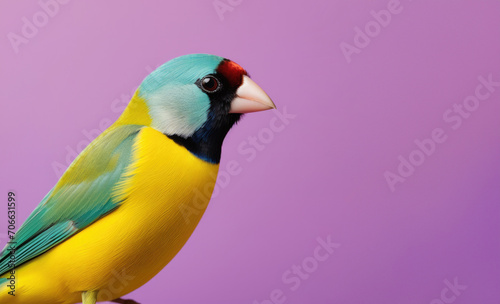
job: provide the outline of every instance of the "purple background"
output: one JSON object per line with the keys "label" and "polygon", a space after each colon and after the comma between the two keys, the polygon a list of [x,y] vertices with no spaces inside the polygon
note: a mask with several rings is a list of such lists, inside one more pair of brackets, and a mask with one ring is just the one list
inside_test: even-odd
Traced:
{"label": "purple background", "polygon": [[[17,219],[22,222],[59,178],[52,167],[56,162],[65,165],[70,150],[80,150],[86,139],[85,132],[98,128],[102,121],[117,119],[123,103],[151,69],[182,54],[205,52],[230,58],[244,66],[273,99],[280,110],[296,115],[279,133],[268,130],[277,112],[249,114],[229,135],[224,146],[221,171],[229,161],[237,161],[242,170],[213,198],[201,223],[182,251],[157,277],[128,296],[142,303],[262,303],[274,289],[282,290],[286,303],[439,303],[442,292],[456,303],[500,303],[500,87],[455,130],[443,118],[443,114],[475,91],[480,75],[500,81],[500,2],[495,0],[471,1],[401,1],[399,14],[392,14],[391,22],[348,62],[339,45],[344,42],[354,45],[355,27],[363,29],[374,18],[369,11],[386,9],[390,1],[232,1],[233,9],[219,16],[212,1],[90,1],[68,1],[16,53],[7,36],[10,32],[21,35],[24,16],[31,20],[43,8],[35,1],[1,1],[0,10],[1,188],[0,237],[5,244],[7,190],[15,190],[18,197]],[[447,137],[403,183],[397,183],[392,192],[384,176],[384,171],[398,172],[399,154],[406,158],[417,148],[413,140],[429,138],[435,128],[442,128]],[[341,245],[294,289],[281,278],[285,271],[310,260],[321,236]],[[241,144],[248,149],[250,135],[266,142],[253,160],[237,149]],[[468,288],[456,294],[445,289],[455,278]]]}

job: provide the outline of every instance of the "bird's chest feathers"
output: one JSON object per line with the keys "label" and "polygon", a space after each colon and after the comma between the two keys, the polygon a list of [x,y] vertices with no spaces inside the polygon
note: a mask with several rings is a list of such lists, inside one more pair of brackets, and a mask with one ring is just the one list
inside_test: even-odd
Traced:
{"label": "bird's chest feathers", "polygon": [[128,171],[124,180],[116,189],[116,198],[124,202],[117,211],[126,213],[142,235],[146,242],[156,242],[157,237],[171,237],[183,239],[187,239],[201,218],[210,199],[217,175],[219,165],[206,162],[198,158],[163,134],[151,128],[144,128],[139,133],[134,145],[134,160]]}

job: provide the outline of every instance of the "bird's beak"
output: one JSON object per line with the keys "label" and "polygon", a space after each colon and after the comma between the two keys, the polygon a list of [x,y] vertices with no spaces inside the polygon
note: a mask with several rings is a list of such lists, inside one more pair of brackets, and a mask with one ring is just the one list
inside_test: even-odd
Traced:
{"label": "bird's beak", "polygon": [[261,111],[271,109],[275,109],[276,107],[268,95],[255,82],[245,75],[242,83],[236,92],[236,97],[232,100],[230,109],[229,113],[247,113]]}

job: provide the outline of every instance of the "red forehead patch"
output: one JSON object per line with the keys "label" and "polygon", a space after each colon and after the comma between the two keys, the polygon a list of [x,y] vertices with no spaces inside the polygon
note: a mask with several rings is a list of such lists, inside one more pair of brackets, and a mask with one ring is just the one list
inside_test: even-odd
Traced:
{"label": "red forehead patch", "polygon": [[247,73],[241,66],[231,60],[225,59],[218,65],[217,72],[221,74],[228,80],[231,85],[235,87],[239,87],[241,84],[243,80],[243,75],[247,75]]}

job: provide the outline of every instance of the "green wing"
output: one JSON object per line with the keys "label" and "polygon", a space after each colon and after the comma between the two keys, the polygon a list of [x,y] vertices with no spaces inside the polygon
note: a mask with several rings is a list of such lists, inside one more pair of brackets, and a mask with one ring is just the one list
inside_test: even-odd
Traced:
{"label": "green wing", "polygon": [[[72,163],[55,186],[44,198],[16,233],[10,244],[15,244],[15,268],[20,265],[38,256],[62,242],[89,225],[119,207],[120,203],[112,194],[122,180],[126,178],[124,174],[132,161],[133,145],[137,134],[143,126],[135,125],[125,125],[108,130],[90,144]],[[0,254],[0,275],[12,269],[11,260],[11,252],[8,244]]]}

